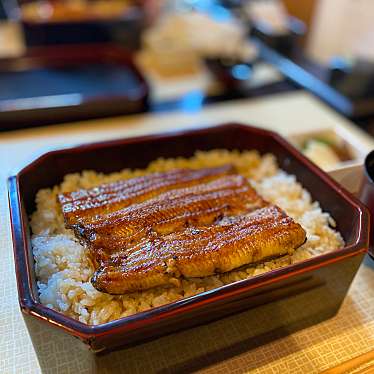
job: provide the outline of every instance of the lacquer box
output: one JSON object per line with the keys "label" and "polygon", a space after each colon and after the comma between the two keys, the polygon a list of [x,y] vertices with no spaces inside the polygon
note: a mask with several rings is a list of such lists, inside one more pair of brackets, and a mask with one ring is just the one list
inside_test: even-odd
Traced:
{"label": "lacquer box", "polygon": [[[361,203],[305,157],[294,147],[275,133],[240,124],[226,124],[221,126],[91,144],[49,152],[35,160],[9,179],[9,196],[16,272],[20,306],[26,318],[33,318],[46,328],[58,329],[67,334],[79,339],[93,351],[97,353],[135,344],[183,329],[202,324],[245,310],[249,319],[261,336],[274,333],[275,338],[319,322],[336,314],[368,249],[369,233],[369,213]],[[53,186],[61,182],[64,175],[86,169],[93,169],[107,174],[124,168],[143,168],[151,161],[160,157],[192,156],[196,150],[208,150],[217,148],[246,150],[255,149],[262,153],[274,153],[281,168],[294,175],[321,205],[323,210],[328,211],[334,218],[346,244],[344,248],[224,286],[172,303],[101,325],[91,326],[81,323],[44,306],[39,302],[30,239],[29,215],[35,210],[35,194],[39,189]],[[267,311],[271,323],[257,326],[256,315]]]}

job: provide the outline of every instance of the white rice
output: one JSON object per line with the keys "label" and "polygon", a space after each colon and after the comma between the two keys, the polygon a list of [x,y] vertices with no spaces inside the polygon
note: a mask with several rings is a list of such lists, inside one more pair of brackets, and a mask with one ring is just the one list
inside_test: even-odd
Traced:
{"label": "white rice", "polygon": [[[236,151],[216,150],[207,152],[197,152],[193,158],[160,159],[153,162],[145,170],[132,170],[126,169],[121,172],[105,175],[91,171],[84,171],[80,174],[66,175],[61,185],[38,191],[36,198],[37,209],[31,217],[31,225],[33,233],[32,242],[40,299],[43,304],[87,324],[100,324],[168,303],[230,283],[247,278],[336,249],[344,245],[341,235],[333,229],[335,220],[327,213],[322,211],[317,202],[312,202],[310,195],[296,180],[295,176],[290,175],[279,169],[273,156],[269,154],[261,157],[256,151],[248,151],[240,153]],[[307,242],[296,250],[294,254],[253,266],[249,266],[223,274],[203,278],[185,279],[179,287],[162,288],[158,287],[153,289],[120,296],[114,296],[99,292],[89,282],[94,270],[93,265],[87,257],[85,248],[76,240],[72,231],[64,228],[63,218],[56,200],[56,194],[95,186],[105,182],[137,176],[151,172],[168,170],[181,167],[199,168],[222,165],[228,163],[234,164],[240,173],[248,177],[255,188],[265,199],[279,206],[304,227],[307,233]]]}

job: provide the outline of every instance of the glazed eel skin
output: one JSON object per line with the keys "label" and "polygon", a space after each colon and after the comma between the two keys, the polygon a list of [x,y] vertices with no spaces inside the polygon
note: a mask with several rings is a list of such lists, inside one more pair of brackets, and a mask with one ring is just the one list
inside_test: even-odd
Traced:
{"label": "glazed eel skin", "polygon": [[163,173],[154,173],[143,176],[101,185],[90,189],[84,189],[58,195],[58,200],[61,205],[65,221],[67,227],[72,228],[79,222],[84,222],[85,219],[95,218],[96,214],[106,214],[123,208],[135,203],[144,201],[170,189],[180,188],[210,181],[215,179],[221,176],[234,173],[234,168],[230,165],[224,165],[219,167],[193,170],[194,169],[177,169]]}
{"label": "glazed eel skin", "polygon": [[172,284],[177,285],[183,277],[202,277],[221,272],[226,272],[244,265],[291,253],[306,241],[305,231],[279,208],[268,203],[257,194],[246,178],[235,173],[233,167],[228,165],[221,167],[196,170],[180,169],[164,173],[158,173],[100,186],[95,189],[83,190],[58,196],[67,227],[73,229],[76,235],[88,248],[96,269],[91,281],[96,289],[111,294],[122,294]]}

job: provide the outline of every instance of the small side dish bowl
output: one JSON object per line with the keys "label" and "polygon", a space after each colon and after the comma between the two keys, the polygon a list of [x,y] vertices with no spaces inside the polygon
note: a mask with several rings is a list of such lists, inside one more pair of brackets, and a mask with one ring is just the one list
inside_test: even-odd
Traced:
{"label": "small side dish bowl", "polygon": [[[367,153],[370,149],[360,147],[356,144],[345,134],[337,132],[335,129],[326,129],[328,130],[313,131],[300,134],[290,135],[287,139],[297,148],[303,152],[303,154],[312,159],[317,159],[316,162],[318,164],[319,159],[323,158],[320,167],[327,172],[339,170],[355,166],[362,165],[365,157]],[[330,156],[331,152],[336,161],[332,160]],[[329,152],[326,154],[326,150]]]}
{"label": "small side dish bowl", "polygon": [[[369,214],[365,206],[335,182],[324,172],[303,156],[299,151],[277,134],[250,126],[235,124],[226,124],[221,126],[91,144],[49,152],[29,164],[9,179],[9,197],[15,264],[20,306],[26,318],[32,318],[43,326],[57,329],[79,339],[93,351],[97,353],[135,344],[183,329],[212,321],[237,312],[247,310],[249,320],[261,335],[276,330],[286,334],[319,322],[336,314],[369,246]],[[140,168],[160,157],[192,156],[196,150],[218,149],[243,150],[255,149],[262,154],[270,152],[276,156],[279,167],[294,175],[320,204],[323,210],[328,212],[334,217],[338,229],[344,237],[345,247],[316,257],[230,284],[134,315],[99,325],[86,325],[44,306],[39,302],[30,237],[29,215],[35,210],[35,196],[37,191],[60,183],[64,175],[92,168],[99,172],[108,173],[125,168]],[[257,327],[256,314],[263,312],[264,308],[272,311],[268,323]]]}

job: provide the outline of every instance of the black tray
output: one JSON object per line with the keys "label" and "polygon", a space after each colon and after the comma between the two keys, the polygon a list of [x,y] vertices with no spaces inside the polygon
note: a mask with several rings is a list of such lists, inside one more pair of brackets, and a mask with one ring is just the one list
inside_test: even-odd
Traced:
{"label": "black tray", "polygon": [[148,87],[143,77],[133,63],[130,55],[125,49],[112,45],[93,44],[89,45],[31,48],[27,54],[19,58],[0,59],[0,130],[7,130],[44,124],[139,112],[146,110],[148,103]]}

